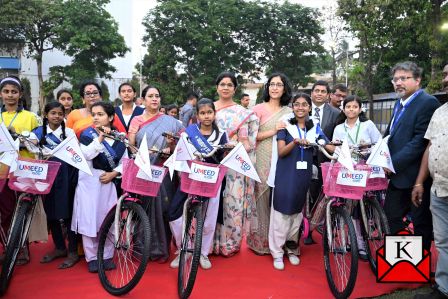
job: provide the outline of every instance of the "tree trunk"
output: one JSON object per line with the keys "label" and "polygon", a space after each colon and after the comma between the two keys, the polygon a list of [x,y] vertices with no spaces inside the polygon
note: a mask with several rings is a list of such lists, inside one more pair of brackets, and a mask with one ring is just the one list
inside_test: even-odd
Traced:
{"label": "tree trunk", "polygon": [[43,114],[43,110],[45,105],[45,101],[43,85],[42,63],[42,53],[38,53],[36,56],[37,69],[39,86],[39,96],[38,103],[39,107],[33,107],[33,111],[37,113],[40,112],[42,116]]}
{"label": "tree trunk", "polygon": [[432,8],[432,18],[433,26],[432,30],[433,36],[432,35],[433,42],[429,44],[432,45],[431,48],[432,53],[431,58],[431,81],[434,82],[437,80],[437,75],[442,67],[440,59],[440,38],[441,12],[441,8],[442,0],[431,0]]}
{"label": "tree trunk", "polygon": [[336,70],[337,65],[336,64],[336,54],[333,48],[331,48],[332,64],[332,76],[333,86],[336,85],[337,81]]}

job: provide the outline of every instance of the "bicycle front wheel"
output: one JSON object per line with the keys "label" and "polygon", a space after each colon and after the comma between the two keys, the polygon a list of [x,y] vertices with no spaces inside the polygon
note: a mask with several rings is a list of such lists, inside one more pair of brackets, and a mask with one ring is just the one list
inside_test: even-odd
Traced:
{"label": "bicycle front wheel", "polygon": [[183,235],[180,253],[180,257],[178,275],[178,294],[181,299],[184,299],[189,297],[192,291],[197,273],[201,251],[203,226],[204,222],[204,217],[203,213],[204,205],[203,201],[199,201],[188,204],[186,209],[185,229]]}
{"label": "bicycle front wheel", "polygon": [[28,200],[21,200],[19,199],[16,213],[7,246],[6,247],[5,258],[3,262],[2,269],[0,276],[0,294],[3,295],[6,291],[9,285],[10,280],[12,276],[19,251],[25,244],[31,221],[32,215],[32,207],[33,203]]}
{"label": "bicycle front wheel", "polygon": [[329,224],[326,222],[324,225],[323,246],[324,250],[324,264],[328,283],[333,295],[337,298],[348,298],[352,292],[354,288],[356,280],[358,268],[358,250],[355,231],[351,220],[346,210],[341,206],[331,206]]}
{"label": "bicycle front wheel", "polygon": [[101,283],[106,290],[113,295],[122,295],[128,293],[137,285],[144,273],[149,259],[150,237],[150,223],[147,215],[141,206],[134,202],[124,200],[119,213],[118,226],[118,236],[115,236],[115,208],[110,211],[106,217],[101,227],[99,234],[98,257],[98,272]]}
{"label": "bicycle front wheel", "polygon": [[[365,197],[362,202],[365,211],[366,223],[362,223],[361,229],[363,237],[365,243],[365,247],[371,269],[376,276],[377,270],[377,266],[376,253],[379,248],[383,246],[384,240],[385,235],[390,234],[390,230],[387,218],[384,211],[380,205],[376,197]],[[362,220],[365,219],[361,216]]]}

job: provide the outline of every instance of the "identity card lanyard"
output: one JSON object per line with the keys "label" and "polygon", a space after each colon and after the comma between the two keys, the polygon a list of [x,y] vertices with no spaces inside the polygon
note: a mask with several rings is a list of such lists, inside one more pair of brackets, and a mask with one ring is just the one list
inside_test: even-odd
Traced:
{"label": "identity card lanyard", "polygon": [[[296,169],[306,169],[308,168],[307,163],[306,161],[303,161],[304,155],[304,147],[302,146],[300,146],[301,152],[301,161],[297,161],[296,165]],[[302,140],[301,130],[298,124],[297,126],[300,140],[301,138]],[[304,131],[304,139],[306,139],[306,137],[307,131],[305,126]]]}
{"label": "identity card lanyard", "polygon": [[394,119],[392,124],[391,125],[390,132],[392,132],[395,126],[395,125],[402,116],[406,109],[410,104],[422,91],[421,89],[420,89],[411,96],[408,101],[403,107],[398,115],[396,115],[398,111],[399,107],[399,105],[396,105],[394,111]]}
{"label": "identity card lanyard", "polygon": [[358,143],[358,139],[360,128],[360,122],[358,122],[357,126],[357,130],[355,140],[353,140],[351,135],[350,134],[347,130],[346,126],[344,125],[345,132],[346,132],[348,136],[352,143],[352,144],[357,145]]}
{"label": "identity card lanyard", "polygon": [[[10,126],[7,126],[8,131],[11,127],[18,114],[17,110],[14,116],[9,125]],[[0,112],[1,121],[4,122],[3,115],[2,116],[3,112]],[[6,126],[6,123],[5,124]]]}

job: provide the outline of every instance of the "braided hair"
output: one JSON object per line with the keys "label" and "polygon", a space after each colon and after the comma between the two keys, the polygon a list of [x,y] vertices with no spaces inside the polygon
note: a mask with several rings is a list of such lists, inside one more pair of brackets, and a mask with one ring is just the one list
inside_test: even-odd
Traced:
{"label": "braided hair", "polygon": [[[53,102],[47,103],[44,108],[44,113],[43,124],[42,129],[43,127],[43,133],[39,141],[39,145],[42,146],[46,145],[47,143],[46,139],[47,131],[48,120],[47,115],[52,109],[60,108],[64,114],[65,112],[64,106],[60,103],[56,101]],[[65,130],[65,123],[63,120],[61,124],[62,129],[62,133],[61,136],[59,136],[61,140],[63,140],[67,138]]]}

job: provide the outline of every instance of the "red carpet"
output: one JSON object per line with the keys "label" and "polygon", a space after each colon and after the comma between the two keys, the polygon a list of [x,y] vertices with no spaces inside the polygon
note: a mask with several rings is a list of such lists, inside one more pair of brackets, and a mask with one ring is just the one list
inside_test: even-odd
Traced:
{"label": "red carpet", "polygon": [[[242,251],[234,257],[228,258],[213,256],[209,257],[214,267],[209,271],[199,270],[194,290],[190,298],[332,298],[331,293],[328,287],[323,266],[323,252],[320,243],[309,246],[301,246],[301,265],[292,267],[285,259],[285,271],[274,270],[271,256],[258,256],[254,254],[244,245]],[[96,274],[87,273],[87,266],[84,260],[71,269],[58,271],[57,266],[62,260],[57,260],[49,264],[40,264],[39,260],[46,252],[52,249],[51,242],[47,244],[32,244],[31,249],[31,264],[17,267],[5,298],[44,298],[48,299],[65,298],[115,298],[107,293],[102,287]],[[177,298],[177,270],[169,269],[169,263],[162,264],[150,263],[143,278],[134,290],[122,298]],[[360,262],[357,282],[352,298],[370,297],[388,293],[398,288],[407,288],[420,286],[415,284],[378,284],[367,263]],[[315,239],[320,241],[318,234],[314,233]]]}

